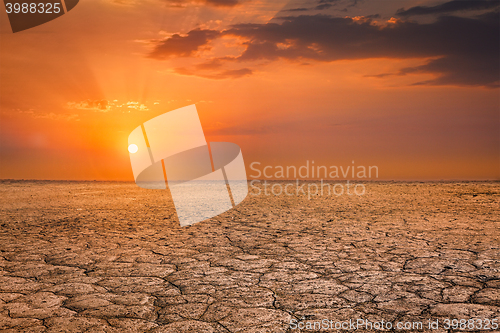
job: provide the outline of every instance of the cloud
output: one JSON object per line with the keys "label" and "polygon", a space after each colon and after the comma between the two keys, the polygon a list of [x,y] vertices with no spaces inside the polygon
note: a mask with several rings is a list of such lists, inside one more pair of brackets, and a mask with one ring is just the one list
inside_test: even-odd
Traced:
{"label": "cloud", "polygon": [[161,41],[154,43],[156,44],[153,50],[149,55],[150,58],[160,59],[164,59],[172,56],[185,57],[193,55],[204,46],[205,46],[212,40],[216,38],[220,35],[220,31],[196,29],[189,32],[187,35],[183,36],[175,34]]}
{"label": "cloud", "polygon": [[89,110],[101,112],[108,112],[111,108],[107,100],[85,100],[87,101],[75,102],[68,102],[66,107],[70,109]]}
{"label": "cloud", "polygon": [[237,0],[204,0],[206,1],[201,1],[209,5],[210,5],[218,7],[231,7],[236,5],[240,2]]}
{"label": "cloud", "polygon": [[[147,105],[137,102],[133,101],[129,101],[122,103],[118,103],[118,100],[111,101],[105,100],[87,100],[79,102],[67,102],[67,109],[88,110],[98,112],[107,112],[113,110],[121,109],[122,111],[125,109],[133,109],[141,111],[148,111],[150,110]],[[156,101],[152,105],[157,105],[160,103]]]}
{"label": "cloud", "polygon": [[[145,105],[138,102],[130,101],[123,104],[114,104],[113,102],[112,106],[114,106],[118,108],[126,107],[128,109],[133,109],[143,111],[149,111],[149,108]],[[158,105],[159,103],[160,102],[155,102],[154,105]]]}
{"label": "cloud", "polygon": [[[216,7],[231,7],[235,6],[239,4],[239,0],[159,0],[166,4],[167,6],[172,7],[185,7],[195,5],[204,5]],[[110,0],[114,3],[120,5],[124,5],[128,6],[140,4],[140,1],[136,0]]]}
{"label": "cloud", "polygon": [[217,7],[231,7],[235,6],[239,4],[239,0],[163,0],[167,5],[175,7],[185,7],[189,5],[199,5],[199,4]]}
{"label": "cloud", "polygon": [[[472,17],[441,16],[431,23],[423,23],[393,18],[386,22],[373,21],[371,17],[335,17],[327,15],[306,15],[282,17],[277,21],[260,24],[238,24],[221,31],[195,29],[184,36],[174,35],[156,44],[150,57],[161,59],[176,56],[201,56],[197,51],[203,48],[209,48],[211,42],[219,38],[233,37],[243,49],[239,54],[214,59],[191,70],[176,68],[177,73],[185,75],[197,75],[195,70],[211,69],[218,71],[211,74],[198,75],[209,78],[233,78],[249,75],[253,72],[247,64],[243,69],[222,70],[226,64],[251,63],[255,67],[259,62],[266,63],[282,59],[300,62],[309,61],[328,62],[347,60],[381,58],[407,59],[412,58],[420,58],[428,63],[416,67],[404,68],[399,72],[391,74],[380,74],[380,77],[390,75],[409,75],[415,73],[430,73],[436,78],[417,84],[434,85],[461,85],[495,87],[499,85],[500,59],[500,27],[498,10]],[[227,48],[227,54],[234,54],[234,49]]]}
{"label": "cloud", "polygon": [[500,66],[499,62],[500,52],[499,48],[500,32],[498,13],[493,12],[472,18],[465,18],[449,16],[441,17],[432,23],[421,24],[409,21],[393,20],[385,26],[376,25],[370,18],[341,18],[322,15],[290,17],[282,17],[282,23],[252,24],[236,25],[223,33],[248,39],[246,50],[235,60],[242,62],[246,61],[286,59],[300,61],[306,60],[329,61],[352,59],[389,58],[437,58],[422,66],[404,70],[403,74],[409,74],[413,72],[423,72],[435,74],[437,78],[424,84],[442,84],[498,86]]}
{"label": "cloud", "polygon": [[310,9],[303,7],[299,7],[301,8],[295,8],[284,10],[286,13],[286,11],[291,12],[296,12],[307,11]]}
{"label": "cloud", "polygon": [[[239,56],[239,60],[275,59],[279,58],[292,59],[308,59],[324,61],[389,57],[394,58],[428,57],[451,54],[464,53],[475,54],[479,53],[498,54],[498,20],[482,19],[470,19],[454,17],[444,17],[431,24],[420,24],[413,22],[396,21],[392,24],[381,26],[374,24],[371,19],[362,17],[352,18],[348,17],[342,18],[323,15],[303,15],[296,17],[284,17],[282,23],[252,24],[239,24],[223,33],[248,39],[247,49]],[[288,47],[279,47],[284,44]]]}
{"label": "cloud", "polygon": [[407,10],[402,8],[397,11],[396,15],[404,17],[419,15],[446,14],[462,11],[481,10],[495,8],[500,6],[500,2],[497,0],[475,0],[471,1],[465,0],[455,0],[434,6],[420,6],[412,7]]}
{"label": "cloud", "polygon": [[320,10],[328,9],[336,4],[334,3],[338,1],[339,0],[337,0],[319,0],[318,3],[318,5],[313,9]]}
{"label": "cloud", "polygon": [[413,85],[447,85],[459,83],[464,85],[479,86],[485,86],[493,88],[499,87],[499,72],[491,71],[491,63],[495,61],[494,59],[489,59],[486,55],[483,61],[477,57],[470,59],[466,57],[454,56],[449,56],[429,61],[427,64],[415,67],[405,68],[401,70],[401,74],[412,73],[440,73],[439,77],[433,80],[418,82]]}
{"label": "cloud", "polygon": [[209,79],[230,79],[239,78],[250,75],[254,72],[250,68],[233,69],[229,69],[225,70],[217,71],[204,72],[196,69],[194,70],[181,67],[176,69],[175,67],[174,72],[181,75],[192,76],[196,76]]}

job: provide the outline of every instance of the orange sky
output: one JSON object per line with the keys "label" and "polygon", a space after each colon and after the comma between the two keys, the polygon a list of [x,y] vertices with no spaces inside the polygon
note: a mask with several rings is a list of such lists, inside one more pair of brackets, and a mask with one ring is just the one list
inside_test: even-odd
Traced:
{"label": "orange sky", "polygon": [[[141,1],[84,0],[68,14],[46,24],[13,34],[4,11],[0,15],[0,178],[33,179],[133,180],[127,149],[128,134],[143,122],[164,112],[195,103],[208,141],[228,141],[240,145],[246,165],[256,161],[264,165],[302,165],[308,160],[324,165],[374,165],[379,167],[379,179],[500,179],[500,97],[497,78],[486,75],[491,71],[473,67],[467,72],[450,72],[450,79],[441,79],[447,65],[462,56],[460,44],[436,51],[418,45],[401,49],[387,50],[392,42],[374,46],[369,43],[361,51],[313,42],[306,46],[300,36],[295,39],[292,29],[298,19],[289,18],[290,30],[277,17],[299,12],[312,18],[318,11],[292,10],[304,4],[298,1],[195,2],[154,0]],[[404,23],[387,23],[402,4],[392,1],[379,1],[379,7],[370,4],[347,7],[348,11],[322,13],[326,23],[352,30],[381,31],[392,37]],[[402,12],[398,20],[418,20],[408,29],[409,39],[428,34],[436,17],[411,18]],[[420,5],[433,9],[434,1],[407,1],[404,9]],[[379,14],[364,26],[353,17]],[[491,9],[479,9],[461,16],[474,17]],[[197,44],[196,30],[203,32],[208,39]],[[447,61],[438,71],[436,59],[444,56]],[[242,23],[255,23],[259,31],[249,30]],[[384,29],[391,24],[396,25],[394,33]],[[419,70],[430,62],[432,69]],[[271,45],[275,48],[270,51],[263,46]],[[258,50],[249,56],[253,46]]]}

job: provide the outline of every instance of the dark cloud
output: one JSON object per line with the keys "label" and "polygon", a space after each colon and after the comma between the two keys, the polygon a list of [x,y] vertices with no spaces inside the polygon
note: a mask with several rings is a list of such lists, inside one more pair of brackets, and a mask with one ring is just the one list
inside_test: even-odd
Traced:
{"label": "dark cloud", "polygon": [[[495,11],[478,16],[470,17],[441,16],[431,23],[397,20],[382,26],[367,17],[345,18],[322,15],[304,15],[293,17],[283,17],[276,21],[263,24],[239,24],[220,32],[212,30],[193,30],[185,36],[175,35],[158,43],[150,56],[159,59],[174,55],[181,56],[192,56],[198,50],[209,45],[212,40],[224,36],[232,36],[245,40],[244,45],[246,49],[238,56],[219,58],[194,67],[198,70],[208,69],[216,72],[202,77],[224,78],[239,77],[251,74],[251,70],[247,68],[240,70],[221,71],[222,64],[263,61],[267,62],[282,59],[300,62],[320,61],[327,62],[339,60],[381,58],[422,58],[431,59],[424,65],[402,69],[399,73],[380,74],[379,77],[390,75],[408,75],[414,73],[429,73],[435,75],[435,79],[417,83],[431,85],[465,85],[495,87],[499,86],[500,59],[500,34],[499,13]],[[190,70],[184,75],[195,75]]]}
{"label": "dark cloud", "polygon": [[302,7],[300,8],[296,8],[284,10],[284,11],[293,12],[307,11],[310,9]]}
{"label": "dark cloud", "polygon": [[238,61],[287,59],[292,60],[304,60],[331,61],[349,59],[388,58],[420,58],[439,57],[439,60],[432,60],[425,65],[401,73],[420,72],[434,73],[440,77],[425,84],[448,84],[498,86],[500,66],[499,61],[500,53],[499,49],[500,29],[498,13],[492,12],[473,18],[465,18],[448,16],[438,18],[435,22],[426,24],[400,21],[383,27],[374,25],[371,19],[367,18],[357,20],[350,18],[341,18],[322,15],[290,17],[282,18],[282,23],[252,24],[239,24],[223,33],[248,38],[247,48],[237,59]]}
{"label": "dark cloud", "polygon": [[254,72],[248,68],[234,69],[215,71],[206,71],[208,72],[201,71],[197,68],[193,70],[182,67],[179,68],[174,68],[174,72],[181,75],[194,76],[210,79],[231,79],[238,78],[250,75]]}
{"label": "dark cloud", "polygon": [[164,59],[173,56],[178,56],[182,57],[191,56],[202,47],[209,43],[212,40],[219,36],[220,32],[213,30],[205,30],[198,29],[190,31],[186,36],[183,36],[176,34],[159,42],[157,42],[153,50],[148,57],[159,59]]}
{"label": "dark cloud", "polygon": [[237,0],[205,0],[204,2],[209,5],[224,7],[231,7],[236,5],[240,2]]}
{"label": "dark cloud", "polygon": [[496,0],[455,0],[434,6],[420,6],[412,7],[407,10],[403,8],[399,9],[396,14],[399,16],[406,17],[418,15],[443,14],[447,14],[460,11],[482,10],[487,9],[495,8],[500,6],[500,1]]}
{"label": "dark cloud", "polygon": [[[192,5],[205,5],[217,7],[232,7],[237,5],[241,2],[238,0],[158,0],[170,7],[186,7]],[[137,4],[140,2],[136,0],[109,0],[113,3],[120,5],[130,5]]]}
{"label": "dark cloud", "polygon": [[499,87],[499,75],[498,66],[496,72],[491,65],[495,61],[499,62],[499,58],[491,59],[486,55],[482,60],[480,56],[472,58],[457,56],[449,56],[433,60],[424,65],[402,69],[401,74],[414,73],[440,73],[439,77],[433,80],[414,83],[416,85],[423,85],[427,84],[440,85],[446,85],[460,83],[475,86],[482,86]]}
{"label": "dark cloud", "polygon": [[324,3],[322,4],[318,5],[314,8],[317,10],[321,10],[328,9],[333,6],[331,5],[333,4],[326,3]]}
{"label": "dark cloud", "polygon": [[235,6],[240,3],[239,2],[238,0],[163,0],[168,6],[177,7],[184,7],[188,5],[192,5],[201,4],[218,7],[231,7]]}
{"label": "dark cloud", "polygon": [[[388,57],[397,58],[426,57],[459,53],[491,53],[498,54],[498,22],[489,22],[485,19],[470,19],[454,17],[444,17],[431,24],[420,24],[413,22],[397,22],[383,27],[375,25],[369,18],[359,19],[334,17],[323,15],[317,15],[311,16],[303,15],[296,17],[284,17],[282,23],[252,24],[240,24],[222,33],[248,39],[247,48],[240,57],[241,60],[273,59],[278,58],[296,59],[301,58],[328,61],[347,59],[358,59]],[[287,45],[287,47],[279,46],[279,44]]]}
{"label": "dark cloud", "polygon": [[461,57],[450,56],[440,58],[431,60],[426,64],[419,66],[404,68],[395,73],[384,73],[372,75],[365,75],[365,77],[369,77],[382,78],[392,76],[403,76],[408,74],[429,73],[437,73],[441,74],[438,78],[431,80],[417,82],[412,85],[454,85],[459,84],[473,86],[485,86],[494,88],[499,86],[499,73],[490,70],[493,59],[484,59],[484,61],[477,61],[480,59],[469,59]]}
{"label": "dark cloud", "polygon": [[223,64],[223,59],[217,58],[215,58],[203,63],[198,64],[194,67],[200,70],[215,70],[221,68]]}
{"label": "dark cloud", "polygon": [[[321,10],[328,9],[336,4],[340,0],[318,0],[316,6],[311,8],[307,8],[303,7],[284,10],[282,11],[284,12],[297,12],[313,10]],[[348,7],[352,6],[352,4],[351,3]]]}
{"label": "dark cloud", "polygon": [[318,3],[318,4],[314,9],[318,10],[322,10],[327,9],[333,6],[335,2],[339,1],[337,0],[319,0]]}

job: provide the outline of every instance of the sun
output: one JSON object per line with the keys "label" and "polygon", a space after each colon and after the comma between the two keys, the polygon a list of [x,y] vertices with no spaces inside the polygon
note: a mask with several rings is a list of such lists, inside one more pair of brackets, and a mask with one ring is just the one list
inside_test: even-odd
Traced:
{"label": "sun", "polygon": [[128,151],[131,153],[136,153],[138,150],[138,146],[135,144],[130,144],[128,147]]}

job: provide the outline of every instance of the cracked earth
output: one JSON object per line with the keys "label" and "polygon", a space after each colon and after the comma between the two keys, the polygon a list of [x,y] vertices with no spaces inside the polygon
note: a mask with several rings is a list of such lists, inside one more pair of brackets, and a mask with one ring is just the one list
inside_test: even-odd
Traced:
{"label": "cracked earth", "polygon": [[[365,196],[317,196],[308,200],[307,196],[249,196],[236,208],[213,219],[184,228],[180,228],[168,192],[139,189],[134,183],[1,181],[0,186],[0,332],[297,332],[288,326],[292,319],[312,321],[326,319],[337,321],[360,319],[415,322],[451,318],[500,318],[500,183],[367,183]],[[442,328],[432,332],[448,332]]]}

